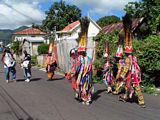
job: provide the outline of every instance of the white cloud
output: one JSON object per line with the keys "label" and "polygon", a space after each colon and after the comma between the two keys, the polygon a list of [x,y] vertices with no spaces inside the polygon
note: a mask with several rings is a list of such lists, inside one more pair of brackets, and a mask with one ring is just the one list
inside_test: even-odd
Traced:
{"label": "white cloud", "polygon": [[90,13],[100,15],[108,15],[115,14],[116,16],[116,13],[121,12],[123,12],[123,10],[125,6],[128,2],[133,2],[138,1],[140,0],[74,0],[74,3],[82,9],[88,7],[90,12]]}
{"label": "white cloud", "polygon": [[39,5],[42,2],[46,2],[46,0],[14,0],[2,0],[0,3],[0,29],[14,29],[20,26],[25,25],[31,25],[33,23],[37,23],[37,24],[41,22],[45,17],[44,11],[40,10]]}
{"label": "white cloud", "polygon": [[[42,3],[59,1],[61,0],[0,0],[0,29],[13,29],[23,25],[30,25],[33,23],[40,23],[45,17],[44,11],[41,10],[42,5],[43,5]],[[90,13],[92,15],[97,15],[101,16],[108,15],[117,15],[117,13],[123,12],[124,6],[129,2],[138,1],[140,0],[64,0],[69,4],[74,4],[76,5],[83,11],[87,9]]]}

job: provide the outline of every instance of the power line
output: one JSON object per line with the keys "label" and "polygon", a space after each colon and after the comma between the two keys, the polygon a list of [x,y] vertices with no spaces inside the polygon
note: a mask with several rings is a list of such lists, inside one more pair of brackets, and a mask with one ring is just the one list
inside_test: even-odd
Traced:
{"label": "power line", "polygon": [[10,8],[15,11],[21,15],[34,21],[38,22],[40,22],[36,20],[29,16],[24,14],[16,9],[12,6],[6,3],[2,3],[5,5],[9,8]]}

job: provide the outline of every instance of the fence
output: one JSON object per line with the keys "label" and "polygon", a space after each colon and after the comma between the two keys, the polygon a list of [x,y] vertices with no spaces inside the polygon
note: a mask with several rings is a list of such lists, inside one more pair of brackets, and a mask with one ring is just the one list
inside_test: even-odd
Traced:
{"label": "fence", "polygon": [[[63,39],[56,41],[56,52],[58,60],[59,67],[65,72],[68,72],[71,66],[71,59],[69,53],[71,49],[77,47],[78,45],[77,41],[75,40],[77,39]],[[88,37],[87,51],[87,55],[91,58],[92,58],[95,45],[95,44],[92,37],[90,37],[89,39]]]}

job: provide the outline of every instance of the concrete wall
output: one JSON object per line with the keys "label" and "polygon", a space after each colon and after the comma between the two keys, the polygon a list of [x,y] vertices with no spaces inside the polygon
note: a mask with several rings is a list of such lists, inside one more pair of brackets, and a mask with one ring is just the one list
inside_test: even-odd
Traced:
{"label": "concrete wall", "polygon": [[56,46],[57,50],[58,62],[59,66],[62,70],[66,72],[70,69],[71,65],[70,61],[71,59],[69,53],[71,49],[76,47],[77,45],[77,43],[75,39],[62,39],[64,40],[60,40],[55,43],[57,43]]}
{"label": "concrete wall", "polygon": [[45,55],[41,55],[37,56],[37,61],[39,66],[40,65],[42,67],[46,67],[47,54],[43,54]]}

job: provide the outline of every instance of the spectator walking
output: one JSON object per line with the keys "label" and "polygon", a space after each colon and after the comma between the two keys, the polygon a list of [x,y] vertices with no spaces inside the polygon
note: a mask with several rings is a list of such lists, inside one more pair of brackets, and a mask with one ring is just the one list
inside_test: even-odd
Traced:
{"label": "spectator walking", "polygon": [[7,47],[4,51],[2,58],[2,62],[4,63],[4,69],[5,79],[7,83],[9,83],[10,73],[11,71],[12,75],[12,80],[16,82],[16,69],[15,68],[16,62],[13,56],[13,55]]}
{"label": "spectator walking", "polygon": [[27,79],[24,81],[29,82],[30,82],[31,74],[31,55],[26,52],[28,51],[24,51],[24,56],[25,54],[24,59],[22,65],[22,66],[24,69],[24,77]]}

